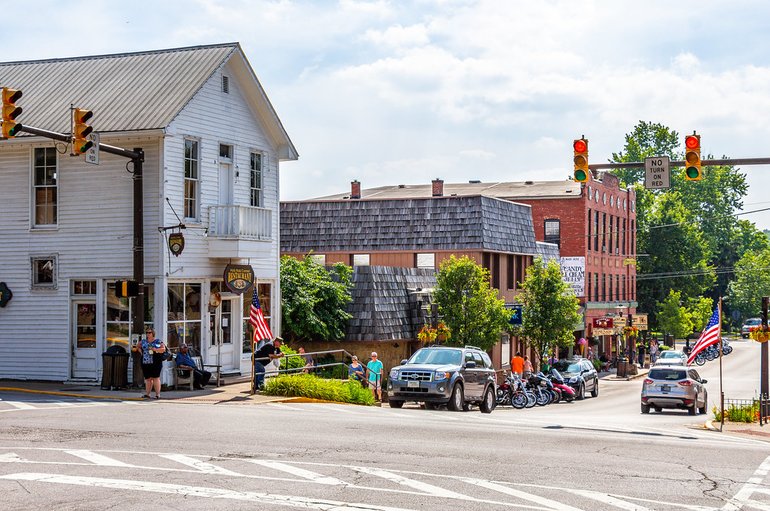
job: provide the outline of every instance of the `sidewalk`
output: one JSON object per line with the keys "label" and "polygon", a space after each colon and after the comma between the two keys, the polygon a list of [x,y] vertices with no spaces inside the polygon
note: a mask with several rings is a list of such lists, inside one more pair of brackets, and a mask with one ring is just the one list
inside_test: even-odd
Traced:
{"label": "sidewalk", "polygon": [[646,376],[649,371],[649,367],[641,368],[637,368],[637,374],[624,377],[618,377],[616,373],[618,371],[614,368],[609,371],[599,373],[599,379],[603,381],[628,381]]}
{"label": "sidewalk", "polygon": [[[0,392],[15,392],[77,398],[131,401],[146,401],[142,397],[144,389],[110,390],[102,390],[99,384],[0,380]],[[297,399],[277,396],[268,396],[261,394],[250,395],[250,382],[246,381],[218,387],[214,386],[208,386],[203,390],[161,390],[161,401],[166,401],[184,403],[206,403],[210,404],[231,403],[257,404],[271,402],[293,401]]]}

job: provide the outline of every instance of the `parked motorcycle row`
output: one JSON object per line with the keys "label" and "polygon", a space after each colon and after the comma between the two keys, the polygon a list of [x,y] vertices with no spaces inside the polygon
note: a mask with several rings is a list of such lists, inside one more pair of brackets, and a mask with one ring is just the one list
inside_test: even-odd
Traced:
{"label": "parked motorcycle row", "polygon": [[[699,366],[703,366],[707,361],[711,361],[717,359],[719,356],[719,347],[718,343],[713,345],[709,346],[698,354],[693,362]],[[723,353],[725,356],[730,354],[733,350],[728,341],[723,340]]]}
{"label": "parked motorcycle row", "polygon": [[542,406],[563,401],[570,402],[578,397],[576,391],[566,383],[564,379],[556,369],[552,369],[547,376],[541,372],[533,374],[527,378],[522,378],[515,374],[508,376],[505,382],[497,387],[497,406],[510,405],[518,409]]}

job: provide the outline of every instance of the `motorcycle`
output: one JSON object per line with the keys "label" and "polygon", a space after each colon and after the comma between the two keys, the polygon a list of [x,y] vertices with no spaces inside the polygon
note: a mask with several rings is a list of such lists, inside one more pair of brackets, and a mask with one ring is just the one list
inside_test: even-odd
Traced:
{"label": "motorcycle", "polygon": [[550,383],[541,372],[530,376],[528,382],[529,386],[536,397],[536,404],[539,406],[544,406],[550,403],[552,399],[552,396],[549,390],[548,384]]}
{"label": "motorcycle", "polygon": [[566,382],[559,372],[554,368],[552,368],[549,375],[549,379],[553,385],[554,389],[559,391],[561,395],[561,398],[568,402],[574,401],[576,394],[574,389],[566,383]]}

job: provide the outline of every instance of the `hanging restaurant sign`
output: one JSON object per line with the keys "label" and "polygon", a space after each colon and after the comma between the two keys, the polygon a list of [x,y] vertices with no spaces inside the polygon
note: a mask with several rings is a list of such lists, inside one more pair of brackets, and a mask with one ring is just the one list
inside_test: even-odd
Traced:
{"label": "hanging restaurant sign", "polygon": [[5,307],[11,299],[13,295],[11,291],[7,286],[5,282],[0,282],[0,307]]}
{"label": "hanging restaurant sign", "polygon": [[174,256],[178,257],[182,252],[184,248],[185,242],[183,234],[180,232],[176,232],[169,235],[168,242],[169,249]]}
{"label": "hanging restaurant sign", "polygon": [[228,289],[234,293],[243,294],[250,290],[253,285],[255,275],[251,265],[228,264],[225,268],[223,278]]}
{"label": "hanging restaurant sign", "polygon": [[614,318],[600,317],[602,318],[593,318],[592,325],[594,329],[613,329]]}

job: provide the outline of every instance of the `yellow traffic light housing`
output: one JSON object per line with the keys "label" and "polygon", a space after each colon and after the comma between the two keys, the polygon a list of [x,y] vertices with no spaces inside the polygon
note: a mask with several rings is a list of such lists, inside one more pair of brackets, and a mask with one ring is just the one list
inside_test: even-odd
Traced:
{"label": "yellow traffic light housing", "polygon": [[2,87],[2,138],[13,138],[21,131],[22,125],[14,121],[22,112],[22,108],[15,105],[15,102],[22,97],[22,91],[5,87]]}
{"label": "yellow traffic light housing", "polygon": [[702,179],[701,156],[700,136],[694,133],[685,137],[685,178],[690,181],[697,181]]}
{"label": "yellow traffic light housing", "polygon": [[588,164],[588,141],[584,137],[580,139],[574,140],[573,144],[574,156],[574,181],[581,183],[588,182],[590,174]]}
{"label": "yellow traffic light housing", "polygon": [[87,123],[93,115],[92,111],[84,109],[74,108],[73,113],[72,149],[72,155],[78,155],[83,154],[93,146],[93,142],[85,138],[93,132],[93,128]]}

